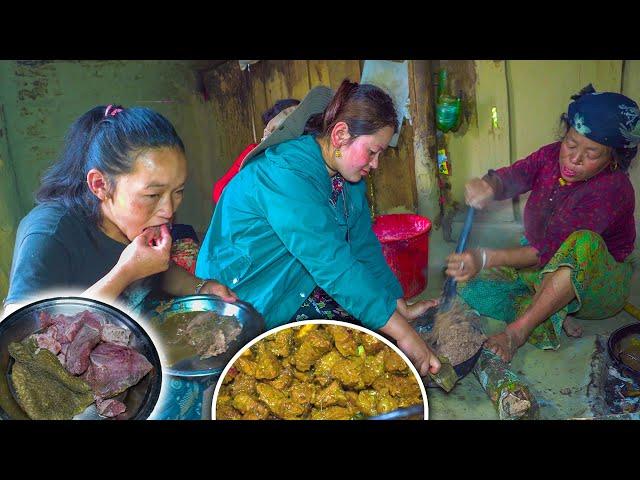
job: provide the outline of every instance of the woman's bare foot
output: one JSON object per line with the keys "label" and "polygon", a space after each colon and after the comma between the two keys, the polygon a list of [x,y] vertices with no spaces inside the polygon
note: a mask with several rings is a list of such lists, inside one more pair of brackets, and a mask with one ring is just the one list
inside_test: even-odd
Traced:
{"label": "woman's bare foot", "polygon": [[485,342],[484,347],[501,357],[506,362],[510,362],[520,346],[522,346],[526,340],[521,339],[519,333],[515,330],[511,329],[507,327],[504,332],[491,336]]}
{"label": "woman's bare foot", "polygon": [[583,333],[582,327],[575,322],[571,317],[567,316],[564,320],[563,324],[563,328],[566,334],[571,337],[581,337]]}

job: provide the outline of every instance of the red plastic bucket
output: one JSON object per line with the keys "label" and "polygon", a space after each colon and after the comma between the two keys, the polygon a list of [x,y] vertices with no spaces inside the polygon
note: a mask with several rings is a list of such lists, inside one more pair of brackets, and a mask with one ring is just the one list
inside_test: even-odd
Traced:
{"label": "red plastic bucket", "polygon": [[384,256],[389,266],[398,279],[402,287],[405,298],[413,297],[426,288],[427,282],[426,270],[428,266],[428,235],[431,228],[431,222],[428,218],[413,214],[389,214],[375,217],[373,225],[373,230],[381,244]]}

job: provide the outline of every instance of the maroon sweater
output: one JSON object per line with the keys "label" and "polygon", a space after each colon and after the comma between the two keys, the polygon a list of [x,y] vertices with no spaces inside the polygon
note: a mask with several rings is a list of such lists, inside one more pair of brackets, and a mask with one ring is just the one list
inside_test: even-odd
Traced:
{"label": "maroon sweater", "polygon": [[613,171],[607,168],[588,180],[562,186],[559,181],[560,175],[559,159],[560,141],[546,146],[510,166],[491,171],[484,177],[496,190],[495,198],[499,201],[532,191],[524,210],[525,235],[530,245],[539,251],[539,265],[545,265],[570,234],[578,230],[590,230],[602,236],[611,255],[620,263],[633,251],[636,234],[634,219],[635,195],[628,174],[619,170]]}

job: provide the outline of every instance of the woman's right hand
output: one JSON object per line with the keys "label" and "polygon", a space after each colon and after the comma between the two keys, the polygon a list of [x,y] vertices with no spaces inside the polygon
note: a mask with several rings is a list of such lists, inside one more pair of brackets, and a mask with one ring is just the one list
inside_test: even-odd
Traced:
{"label": "woman's right hand", "polygon": [[421,377],[425,376],[430,372],[434,374],[440,370],[441,364],[436,354],[429,348],[421,337],[413,329],[409,329],[406,334],[397,340],[398,347],[407,355],[418,371]]}
{"label": "woman's right hand", "polygon": [[473,178],[467,182],[465,186],[465,200],[466,204],[476,209],[483,209],[493,200],[495,193],[490,184],[484,180],[479,178]]}
{"label": "woman's right hand", "polygon": [[158,228],[150,228],[146,230],[132,241],[124,250],[121,255],[117,265],[129,278],[131,282],[168,270],[170,259],[170,253],[172,241],[170,232],[166,224],[164,224]]}
{"label": "woman's right hand", "polygon": [[432,350],[428,347],[424,341],[410,325],[405,317],[397,310],[392,315],[384,326],[380,330],[395,340],[398,346],[412,362],[422,377],[426,376],[430,372],[435,374],[440,370],[440,361]]}
{"label": "woman's right hand", "polygon": [[454,278],[458,282],[465,282],[476,276],[482,269],[482,257],[480,251],[476,250],[468,250],[459,254],[455,253],[451,254],[447,257],[447,268],[445,273],[449,276]]}

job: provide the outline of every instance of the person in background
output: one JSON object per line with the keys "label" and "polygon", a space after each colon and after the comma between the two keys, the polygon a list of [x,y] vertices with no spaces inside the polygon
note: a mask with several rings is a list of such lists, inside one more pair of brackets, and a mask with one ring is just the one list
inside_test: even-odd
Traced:
{"label": "person in background", "polygon": [[[265,127],[263,133],[262,142],[275,130],[279,127],[282,123],[295,109],[300,102],[299,100],[288,98],[279,100],[269,109],[262,114],[262,120]],[[259,144],[251,143],[246,147],[236,159],[228,171],[215,183],[212,195],[212,199],[213,203],[217,204],[224,188],[238,172],[242,163],[246,156]]]}
{"label": "person in background", "polygon": [[[173,241],[171,248],[171,260],[178,265],[193,275],[199,250],[199,241],[196,233],[191,225],[174,224],[171,232]],[[263,142],[293,111],[300,102],[290,98],[279,100],[269,109],[262,114],[262,120],[264,125]],[[233,164],[223,177],[215,183],[212,193],[212,201],[216,205],[225,187],[237,173],[244,159],[258,144],[251,142],[236,159]]]}

